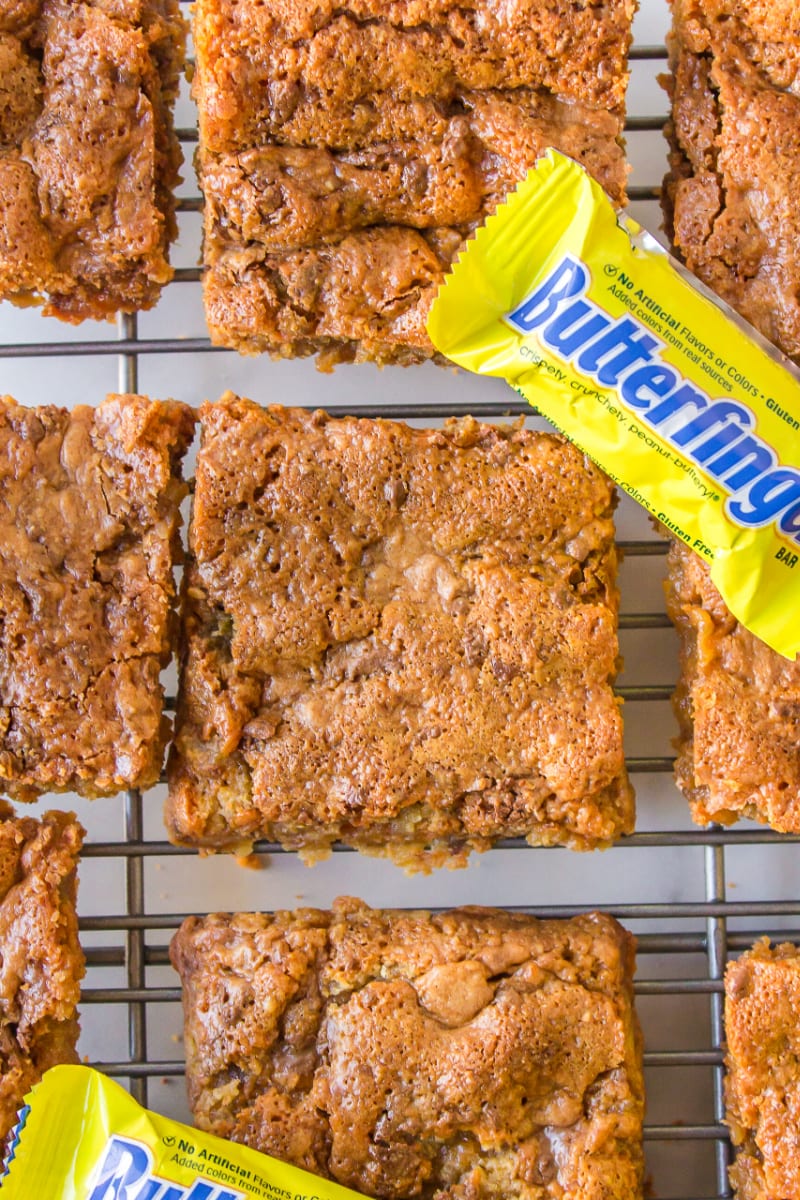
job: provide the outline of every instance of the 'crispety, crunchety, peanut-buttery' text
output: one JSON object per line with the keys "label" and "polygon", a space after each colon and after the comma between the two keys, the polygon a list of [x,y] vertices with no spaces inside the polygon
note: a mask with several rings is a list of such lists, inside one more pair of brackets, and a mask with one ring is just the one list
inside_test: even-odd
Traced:
{"label": "'crispety, crunchety, peanut-buttery' text", "polygon": [[654,239],[630,218],[617,213],[597,183],[575,162],[551,149],[467,245],[434,302],[427,327],[436,348],[454,362],[476,373],[502,377],[674,534],[711,564],[711,575],[731,611],[750,630],[784,656],[795,658],[800,648],[800,384],[790,365],[760,336],[676,266]]}

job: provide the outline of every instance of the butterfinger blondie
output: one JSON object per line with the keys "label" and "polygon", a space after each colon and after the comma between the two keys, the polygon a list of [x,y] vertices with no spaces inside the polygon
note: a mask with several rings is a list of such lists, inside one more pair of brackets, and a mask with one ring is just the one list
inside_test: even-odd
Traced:
{"label": "butterfinger blondie", "polygon": [[194,32],[197,55],[195,90],[200,112],[199,176],[205,196],[206,313],[214,341],[246,351],[295,356],[319,351],[321,366],[352,358],[407,363],[433,356],[425,326],[428,309],[445,272],[468,236],[551,144],[584,163],[618,203],[624,199],[626,171],[621,141],[632,6],[629,0],[605,0],[599,5],[538,4],[528,0],[509,9],[481,0],[456,5],[450,0],[357,0],[344,7],[331,3],[198,0]]}
{"label": "butterfinger blondie", "polygon": [[544,1200],[638,1200],[642,1195],[642,1071],[638,1030],[633,1005],[634,940],[613,920],[599,913],[566,921],[541,921],[492,909],[468,908],[442,913],[376,911],[352,900],[337,902],[332,913],[317,910],[188,918],[171,944],[172,961],[182,976],[189,1094],[197,1125],[343,1183],[365,1195],[389,1200],[534,1197]]}
{"label": "butterfinger blondie", "polygon": [[741,625],[730,613],[710,577],[708,566],[682,543],[674,542],[669,550],[668,609],[681,637],[681,675],[675,698],[681,733],[676,769],[678,784],[690,800],[693,817],[699,823],[717,821],[727,824],[745,816],[758,819],[783,832],[800,832],[800,663],[784,659]]}
{"label": "butterfinger blondie", "polygon": [[796,2],[789,0],[673,0],[673,28],[670,40],[672,119],[668,129],[672,146],[671,167],[663,192],[668,231],[689,268],[787,354],[800,356],[800,217],[795,200],[800,184],[800,46]]}
{"label": "butterfinger blondie", "polygon": [[182,157],[170,115],[183,62],[186,27],[176,0],[29,0],[25,3],[3,4],[0,13],[0,297],[24,304],[46,300],[45,312],[73,322],[151,306],[172,274],[166,252],[176,234],[174,190]]}
{"label": "butterfinger blondie", "polygon": [[[670,171],[663,192],[667,224],[676,248],[692,270],[787,355],[800,356],[800,219],[795,201],[800,183],[800,47],[797,4],[792,0],[673,0],[669,87],[672,103]],[[671,549],[668,606],[682,639],[682,673],[675,700],[682,733],[677,763],[677,781],[689,798],[695,820],[731,822],[742,816],[757,818],[784,832],[800,832],[800,664],[787,661],[748,632],[727,609],[710,577],[708,566],[679,543]]]}
{"label": "butterfinger blondie", "polygon": [[142,396],[112,396],[96,408],[22,407],[9,398],[0,399],[0,791],[23,801],[49,790],[74,791],[90,796],[112,794],[127,787],[148,786],[158,778],[170,725],[165,718],[159,674],[171,651],[174,590],[172,568],[177,552],[178,506],[187,489],[180,479],[180,462],[193,435],[194,413],[182,404],[152,401]]}
{"label": "butterfinger blondie", "polygon": [[725,978],[725,1025],[727,1046],[726,1115],[737,1154],[730,1176],[739,1200],[800,1200],[800,1170],[798,1166],[797,1114],[800,1109],[800,1040],[796,1016],[800,1005],[800,952],[788,942],[771,949],[766,938],[728,966]]}
{"label": "butterfinger blondie", "polygon": [[617,656],[613,488],[577,449],[556,436],[462,421],[440,430],[415,430],[390,421],[331,419],[321,412],[261,407],[231,395],[201,410],[203,437],[198,459],[183,612],[183,652],[167,821],[173,837],[184,843],[231,849],[265,836],[317,856],[338,839],[418,868],[463,856],[505,835],[586,848],[607,844],[633,827],[633,802],[624,767],[620,711],[612,689]]}
{"label": "butterfinger blondie", "polygon": [[0,817],[0,1137],[4,1137],[14,1122],[25,1095],[50,1066],[78,1061],[76,1046],[79,1029],[76,1010],[84,968],[75,910],[77,859],[84,832],[71,814],[49,812],[41,819]]}

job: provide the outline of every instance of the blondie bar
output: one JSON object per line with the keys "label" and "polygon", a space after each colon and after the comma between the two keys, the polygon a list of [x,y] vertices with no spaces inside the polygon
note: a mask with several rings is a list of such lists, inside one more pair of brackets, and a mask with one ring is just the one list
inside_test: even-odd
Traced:
{"label": "blondie bar", "polygon": [[727,1046],[726,1115],[737,1154],[730,1174],[738,1200],[800,1200],[800,1169],[798,1165],[797,1114],[800,1107],[800,1039],[796,1017],[800,1003],[800,951],[788,942],[771,949],[766,938],[728,966],[725,979],[725,1022]]}
{"label": "blondie bar", "polygon": [[71,412],[51,406],[24,408],[9,398],[0,399],[0,793],[26,801],[47,790],[75,791],[88,796],[111,794],[127,787],[148,786],[158,778],[169,728],[163,709],[159,672],[171,652],[174,591],[172,568],[178,549],[179,504],[187,489],[180,479],[180,462],[193,435],[194,414],[182,404],[152,401],[142,396],[112,396],[95,409],[80,405]]}
{"label": "blondie bar", "polygon": [[167,822],[173,838],[183,843],[230,849],[266,837],[318,857],[337,839],[417,868],[457,860],[503,836],[525,836],[534,844],[606,845],[633,826],[633,801],[624,766],[620,710],[612,689],[617,657],[617,606],[612,484],[578,451],[560,437],[462,420],[439,430],[416,430],[394,422],[329,418],[321,412],[261,407],[231,395],[201,410],[202,429],[183,602],[183,645],[176,737],[170,759]]}
{"label": "blondie bar", "polygon": [[175,0],[28,0],[4,6],[0,12],[0,296],[22,304],[46,300],[45,312],[73,322],[151,306],[172,274],[167,255],[169,242],[176,236],[174,189],[182,156],[172,125],[172,110],[184,57],[186,26]]}
{"label": "blondie bar", "polygon": [[240,0],[198,0],[194,31],[197,56],[195,92],[200,112],[199,176],[205,196],[206,313],[214,341],[246,351],[295,356],[319,352],[322,367],[350,358],[409,363],[434,355],[424,325],[435,292],[465,239],[551,144],[584,163],[617,202],[624,200],[626,169],[621,142],[632,0],[603,0],[599,5],[539,4],[526,0],[510,9],[480,0],[455,5],[451,0],[355,0],[350,4]]}
{"label": "blondie bar", "polygon": [[[800,47],[795,0],[742,0],[673,0],[673,28],[670,40],[672,119],[668,128],[672,149],[663,195],[668,232],[689,268],[789,356],[800,356],[800,218],[795,200],[800,183]],[[690,799],[695,820],[730,822],[747,815],[785,832],[800,832],[800,666],[783,659],[743,628],[728,610],[712,582],[707,565],[679,543],[671,548],[668,606],[682,639],[682,674],[675,700],[681,731],[677,768],[678,783]]]}
{"label": "blondie bar", "polygon": [[467,908],[439,914],[371,910],[355,900],[339,900],[331,912],[314,910],[187,919],[173,941],[170,955],[182,978],[190,1101],[197,1124],[377,1198],[490,1198],[580,1196],[582,1200],[639,1200],[643,1184],[642,1133],[643,1092],[640,1041],[633,1003],[634,941],[614,920],[599,913],[564,921],[544,921],[491,909]]}
{"label": "blondie bar", "polygon": [[795,200],[800,184],[800,40],[797,35],[797,4],[792,0],[673,0],[673,29],[670,41],[672,119],[668,129],[673,151],[663,193],[668,231],[688,267],[789,356],[800,356],[800,214]]}
{"label": "blondie bar", "polygon": [[681,675],[674,701],[681,732],[676,770],[678,784],[690,800],[693,817],[699,823],[714,821],[729,824],[741,817],[753,817],[783,832],[800,833],[800,663],[784,659],[747,630],[730,613],[711,580],[707,565],[682,543],[674,542],[669,552],[668,610],[681,636]]}
{"label": "blondie bar", "polygon": [[50,1066],[78,1061],[76,1046],[79,1029],[76,1010],[84,968],[75,910],[77,860],[84,832],[71,814],[49,812],[40,820],[0,816],[0,1059],[0,1137],[4,1137],[14,1123],[24,1096]]}

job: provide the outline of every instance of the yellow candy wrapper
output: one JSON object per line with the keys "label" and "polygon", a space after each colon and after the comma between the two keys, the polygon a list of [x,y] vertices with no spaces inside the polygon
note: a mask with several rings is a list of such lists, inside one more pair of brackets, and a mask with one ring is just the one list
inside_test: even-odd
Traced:
{"label": "yellow candy wrapper", "polygon": [[663,524],[711,565],[711,576],[733,614],[757,636],[788,659],[800,652],[800,379],[794,368],[760,335],[673,262],[657,242],[631,218],[617,213],[597,183],[576,163],[551,149],[470,241],[441,288],[429,315],[428,332],[437,350],[457,364],[479,374],[502,377]]}
{"label": "yellow candy wrapper", "polygon": [[89,1067],[61,1066],[50,1069],[28,1095],[18,1123],[8,1141],[0,1193],[5,1200],[283,1200],[358,1200],[358,1193],[243,1146],[207,1134],[143,1109],[117,1084]]}

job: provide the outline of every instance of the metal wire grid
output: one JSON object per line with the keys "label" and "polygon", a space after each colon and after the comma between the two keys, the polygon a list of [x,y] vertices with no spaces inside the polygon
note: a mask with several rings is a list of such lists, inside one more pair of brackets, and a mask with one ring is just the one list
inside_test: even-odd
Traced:
{"label": "metal wire grid", "polygon": [[[761,932],[780,938],[792,937],[791,931],[760,928],[771,920],[781,923],[800,917],[798,901],[726,900],[726,850],[732,846],[793,844],[800,840],[761,829],[714,829],[640,832],[622,841],[626,856],[642,848],[703,848],[703,900],[684,902],[638,902],[602,906],[635,931],[640,924],[661,930],[639,933],[640,962],[647,962],[648,957],[702,955],[704,967],[701,975],[683,974],[676,978],[639,978],[636,997],[673,997],[681,1004],[693,996],[707,997],[709,1038],[704,1048],[645,1050],[645,1068],[704,1069],[711,1073],[713,1101],[706,1121],[646,1124],[646,1143],[696,1143],[714,1156],[713,1193],[691,1191],[692,1200],[716,1200],[730,1195],[727,1176],[731,1148],[724,1126],[722,980],[727,957],[748,947],[756,934],[751,930],[730,929],[735,920],[758,921]],[[184,914],[148,914],[144,867],[147,858],[190,855],[194,852],[145,836],[143,796],[133,789],[125,797],[124,841],[89,841],[84,850],[85,859],[116,859],[125,869],[125,912],[81,918],[81,932],[119,934],[117,944],[88,947],[89,985],[83,990],[84,1023],[91,1020],[90,1005],[122,1005],[126,1011],[128,1055],[120,1060],[94,1063],[103,1071],[127,1080],[135,1098],[146,1105],[150,1080],[184,1075],[183,1060],[148,1058],[148,1014],[150,1006],[178,1002],[181,993],[177,986],[156,987],[147,982],[147,968],[168,963],[167,948],[157,940],[177,928]],[[0,344],[0,359],[117,355],[119,391],[137,392],[140,356],[216,352],[207,338],[140,338],[136,315],[120,316],[114,340]],[[332,413],[388,416],[403,419],[432,419],[467,412],[487,418],[529,412],[525,405],[509,398],[508,402],[454,405],[408,403],[389,407],[325,405]],[[618,689],[629,705],[668,700],[672,686],[655,683]],[[628,757],[628,770],[635,775],[657,775],[672,771],[671,755]],[[669,625],[663,611],[622,614],[622,630],[657,630]],[[621,543],[629,560],[663,555],[665,547],[660,541],[638,540]],[[569,917],[592,906],[583,905],[514,906],[510,908],[549,917]],[[93,987],[93,972],[104,967],[124,967],[124,987]],[[663,116],[629,117],[629,132],[661,131]],[[665,60],[664,45],[639,45],[632,49],[632,61]],[[557,850],[533,850],[520,839],[506,839],[498,847],[532,855],[565,853]],[[631,200],[652,200],[659,192],[656,184],[630,188]],[[668,1171],[651,1180],[655,1195],[666,1198],[671,1182]],[[176,285],[196,284],[200,279],[199,268],[177,270]],[[179,212],[201,212],[200,197],[179,200]],[[280,846],[261,842],[255,850],[272,855],[283,853]],[[196,142],[195,129],[180,129],[182,142]],[[685,922],[696,926],[686,933]]]}

